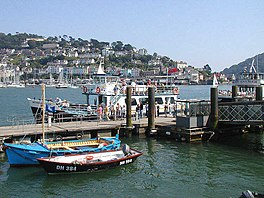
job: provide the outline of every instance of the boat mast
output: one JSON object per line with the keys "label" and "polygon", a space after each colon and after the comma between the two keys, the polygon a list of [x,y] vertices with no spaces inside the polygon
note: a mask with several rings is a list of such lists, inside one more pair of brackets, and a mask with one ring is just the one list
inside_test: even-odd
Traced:
{"label": "boat mast", "polygon": [[45,127],[44,123],[45,119],[45,85],[46,84],[42,83],[42,141],[44,145],[44,141],[45,139],[44,137]]}

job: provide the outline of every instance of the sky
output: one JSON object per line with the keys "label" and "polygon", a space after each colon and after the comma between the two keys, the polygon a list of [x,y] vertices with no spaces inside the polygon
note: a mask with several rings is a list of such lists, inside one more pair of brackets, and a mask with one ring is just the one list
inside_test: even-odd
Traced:
{"label": "sky", "polygon": [[248,58],[264,52],[264,0],[129,0],[21,0],[2,0],[0,3],[0,32],[15,34],[16,32],[37,34],[45,37],[65,35],[88,40],[93,39],[100,41],[110,42],[121,41],[125,44],[130,44],[138,49],[145,48],[151,56],[154,52],[160,55],[168,57],[176,61],[185,61],[189,65],[200,68],[207,64],[210,65],[213,71],[220,71],[233,65],[241,62]]}

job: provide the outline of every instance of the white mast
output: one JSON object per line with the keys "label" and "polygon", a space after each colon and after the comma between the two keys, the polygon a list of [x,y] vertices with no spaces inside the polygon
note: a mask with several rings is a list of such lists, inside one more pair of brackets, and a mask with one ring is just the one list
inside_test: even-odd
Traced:
{"label": "white mast", "polygon": [[103,64],[101,60],[100,61],[98,69],[97,74],[105,74],[103,67],[102,69],[102,64]]}
{"label": "white mast", "polygon": [[256,73],[256,72],[255,65],[254,67],[255,58],[253,58],[249,72],[252,73]]}

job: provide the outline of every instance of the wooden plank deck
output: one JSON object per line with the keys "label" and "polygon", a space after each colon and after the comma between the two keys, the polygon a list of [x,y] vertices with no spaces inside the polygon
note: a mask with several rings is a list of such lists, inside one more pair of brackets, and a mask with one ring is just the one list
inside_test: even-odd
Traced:
{"label": "wooden plank deck", "polygon": [[[58,133],[67,131],[74,132],[90,131],[99,130],[97,131],[104,130],[109,130],[114,129],[122,127],[121,126],[126,124],[126,120],[120,120],[114,121],[110,120],[112,121],[100,121],[102,122],[94,121],[80,121],[72,122],[56,123],[52,123],[51,127],[50,128],[46,122],[45,127],[45,132],[48,133]],[[32,124],[28,125],[6,126],[0,127],[0,138],[14,136],[33,135],[38,134],[42,134],[42,125],[40,124]],[[155,125],[160,126],[175,125],[175,118],[171,117],[157,117],[155,120]],[[132,119],[132,124],[139,124],[141,128],[142,127],[147,127],[148,123],[148,119],[147,118],[143,118],[141,119],[136,121]]]}

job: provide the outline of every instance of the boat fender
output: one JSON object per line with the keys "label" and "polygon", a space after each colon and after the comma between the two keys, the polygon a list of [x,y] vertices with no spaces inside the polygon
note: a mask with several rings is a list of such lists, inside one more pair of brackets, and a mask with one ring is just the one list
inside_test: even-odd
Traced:
{"label": "boat fender", "polygon": [[96,89],[96,93],[99,94],[100,92],[100,87],[97,87]]}
{"label": "boat fender", "polygon": [[254,198],[255,197],[251,191],[248,190],[241,193],[243,194],[239,197],[244,198]]}
{"label": "boat fender", "polygon": [[86,86],[83,86],[83,93],[87,93],[88,89]]}
{"label": "boat fender", "polygon": [[122,150],[125,156],[129,154],[130,154],[130,147],[126,144],[124,144],[122,148]]}
{"label": "boat fender", "polygon": [[98,147],[99,148],[104,148],[102,147],[109,145],[106,143],[100,143]]}
{"label": "boat fender", "polygon": [[86,156],[86,160],[92,160],[93,158],[93,156]]}

